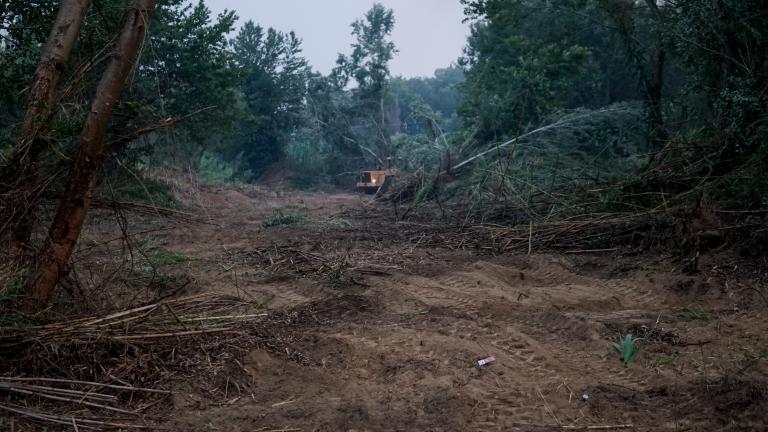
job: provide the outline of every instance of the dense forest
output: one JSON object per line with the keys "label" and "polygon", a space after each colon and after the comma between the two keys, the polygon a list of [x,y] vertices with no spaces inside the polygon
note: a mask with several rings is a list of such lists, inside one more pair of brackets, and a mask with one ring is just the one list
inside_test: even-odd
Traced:
{"label": "dense forest", "polygon": [[[559,171],[552,182],[574,186],[593,177],[601,184],[628,181],[632,174],[649,174],[635,185],[639,193],[650,191],[673,195],[701,184],[709,192],[741,201],[749,210],[763,206],[765,185],[759,174],[765,155],[765,67],[762,52],[766,27],[757,2],[549,1],[465,1],[466,19],[473,27],[463,56],[428,79],[392,77],[388,65],[398,51],[389,38],[396,23],[393,12],[378,5],[350,27],[356,42],[338,57],[337,66],[327,77],[314,71],[302,55],[301,35],[282,32],[248,21],[235,30],[236,12],[213,16],[204,3],[161,2],[153,15],[147,39],[112,120],[109,135],[122,143],[110,149],[99,185],[111,180],[134,199],[143,193],[130,185],[132,177],[160,168],[191,170],[208,182],[255,181],[277,164],[289,169],[296,187],[348,187],[357,171],[393,156],[405,170],[434,172],[495,145],[565,119],[567,124],[507,149],[520,157],[485,158],[506,186],[513,187],[522,165],[537,164],[534,175]],[[3,3],[1,148],[5,167],[3,188],[6,194],[20,183],[37,199],[53,194],[64,185],[43,180],[64,169],[93,94],[95,81],[105,67],[107,49],[123,18],[126,2],[93,2],[74,47],[63,66],[62,81],[32,141],[21,136],[29,85],[58,8],[57,2],[9,2]],[[180,120],[171,127],[132,134],[170,118]],[[37,166],[32,181],[25,177],[27,163]],[[487,189],[488,178],[474,188]]]}
{"label": "dense forest", "polygon": [[[17,329],[60,315],[78,296],[74,264],[85,247],[81,235],[96,211],[113,211],[128,254],[148,255],[132,241],[125,212],[192,218],[195,211],[178,194],[187,187],[220,188],[276,187],[302,194],[353,192],[361,171],[390,166],[399,169],[395,185],[370,200],[395,223],[430,224],[439,233],[420,236],[417,245],[445,236],[450,227],[469,237],[479,252],[612,252],[629,248],[634,253],[670,254],[680,271],[695,275],[705,252],[729,250],[746,259],[764,259],[768,240],[768,88],[768,5],[758,0],[460,0],[470,33],[461,55],[429,77],[397,77],[389,68],[399,52],[391,37],[398,24],[396,11],[377,3],[348,27],[353,44],[341,47],[332,72],[320,73],[304,56],[302,34],[280,31],[229,10],[215,16],[203,0],[0,0],[0,268],[0,323]],[[305,220],[303,216],[279,210],[258,229]],[[332,272],[336,284],[350,265],[348,252],[336,267],[327,263],[314,273]],[[156,290],[159,279],[153,275],[143,288]],[[9,337],[0,331],[0,350]]]}

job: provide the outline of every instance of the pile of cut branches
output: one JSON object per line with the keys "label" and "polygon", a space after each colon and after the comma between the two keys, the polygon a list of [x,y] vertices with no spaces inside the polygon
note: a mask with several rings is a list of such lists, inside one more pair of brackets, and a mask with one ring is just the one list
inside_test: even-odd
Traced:
{"label": "pile of cut branches", "polygon": [[292,247],[274,245],[269,247],[261,248],[244,253],[243,258],[247,261],[258,264],[265,267],[266,271],[276,274],[282,274],[291,273],[304,276],[317,276],[322,275],[335,270],[334,262],[328,257],[312,252],[308,252]]}
{"label": "pile of cut branches", "polygon": [[306,304],[292,309],[265,313],[258,303],[227,296],[205,294],[163,301],[99,317],[90,317],[41,325],[0,327],[0,378],[0,410],[5,414],[49,425],[87,430],[155,428],[163,415],[162,401],[166,399],[173,382],[193,383],[194,389],[211,401],[222,400],[252,391],[252,381],[242,364],[241,359],[253,349],[263,349],[283,359],[301,364],[315,364],[301,349],[305,335],[301,328],[328,325],[346,314],[363,314],[373,306],[364,297],[348,296]]}
{"label": "pile of cut branches", "polygon": [[[15,377],[0,377],[0,390],[11,395],[4,403],[0,403],[0,410],[7,414],[21,416],[42,423],[64,426],[75,430],[134,429],[150,429],[154,422],[143,414],[146,410],[159,403],[169,395],[170,391],[74,380],[43,378]],[[147,402],[133,409],[125,409],[135,397]],[[30,400],[35,400],[35,407],[30,407]],[[84,415],[84,410],[90,411],[93,415]],[[20,397],[25,400],[13,400]],[[150,396],[153,400],[146,400]]]}
{"label": "pile of cut branches", "polygon": [[369,274],[385,273],[399,268],[372,263],[365,259],[358,259],[348,253],[322,254],[285,246],[271,246],[271,247],[256,249],[245,254],[245,259],[262,266],[268,272],[272,274],[294,274],[298,276],[312,278],[333,278],[352,277],[353,273]]}
{"label": "pile of cut branches", "polygon": [[120,343],[147,344],[160,339],[211,333],[222,333],[234,330],[245,323],[263,318],[266,314],[252,314],[247,312],[254,307],[247,302],[233,297],[225,297],[206,294],[164,301],[112,314],[105,317],[92,317],[31,327],[0,327],[0,348],[6,349],[32,344],[56,344],[61,343],[89,345],[95,342],[104,343]]}
{"label": "pile of cut branches", "polygon": [[509,226],[482,224],[469,227],[461,241],[466,242],[468,237],[481,248],[489,249],[499,253],[514,251],[528,251],[548,249],[579,253],[610,251],[615,244],[627,244],[630,239],[638,234],[640,227],[648,224],[652,215],[648,213],[603,213],[554,221],[531,221],[527,224]]}
{"label": "pile of cut branches", "polygon": [[215,394],[222,375],[242,353],[231,347],[252,347],[266,337],[262,334],[253,335],[247,331],[269,317],[253,304],[236,298],[211,295],[198,295],[159,302],[99,317],[90,317],[38,325],[20,320],[13,326],[0,327],[0,375],[8,377],[0,379],[0,393],[9,395],[0,409],[14,415],[50,424],[74,426],[82,430],[113,428],[123,429],[148,427],[144,411],[158,402],[157,395],[167,396],[166,388],[172,379],[196,374],[213,378],[200,381],[200,391]]}

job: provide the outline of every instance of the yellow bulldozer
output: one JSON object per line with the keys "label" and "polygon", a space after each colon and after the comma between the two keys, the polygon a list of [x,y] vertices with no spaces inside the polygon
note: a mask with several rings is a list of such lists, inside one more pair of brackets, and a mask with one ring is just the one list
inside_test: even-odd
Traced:
{"label": "yellow bulldozer", "polygon": [[[375,170],[362,171],[359,176],[356,186],[356,190],[362,193],[371,194],[386,193],[394,182],[399,173],[397,169],[389,167],[386,170],[379,167]],[[387,158],[388,165],[391,165],[391,158]]]}

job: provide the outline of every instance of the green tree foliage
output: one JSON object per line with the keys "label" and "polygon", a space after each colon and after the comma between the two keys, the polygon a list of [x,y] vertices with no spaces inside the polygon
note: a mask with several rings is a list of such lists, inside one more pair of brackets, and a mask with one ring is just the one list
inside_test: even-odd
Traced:
{"label": "green tree foliage", "polygon": [[425,132],[423,123],[419,118],[419,108],[423,103],[427,106],[444,121],[447,130],[454,131],[460,127],[457,114],[457,109],[462,99],[459,87],[464,81],[464,72],[462,68],[455,66],[436,70],[434,77],[424,78],[411,78],[407,79],[400,77],[392,78],[390,85],[400,115],[401,131],[411,135]]}
{"label": "green tree foliage", "polygon": [[225,133],[227,127],[231,128],[236,95],[233,83],[236,78],[232,56],[226,36],[233,30],[237,17],[233,11],[226,11],[215,18],[202,0],[194,4],[181,0],[163,1],[154,20],[151,34],[144,48],[140,75],[135,81],[141,88],[137,92],[143,109],[149,111],[156,119],[187,114],[208,107],[215,107],[193,121],[182,125],[183,132],[190,133],[192,139],[203,140],[214,133]]}
{"label": "green tree foliage", "polygon": [[[644,0],[463,0],[473,30],[461,64],[466,68],[465,100],[460,111],[466,127],[477,127],[479,144],[515,136],[547,122],[549,117],[581,107],[594,109],[618,102],[642,101],[646,116],[638,125],[645,129],[646,164],[632,164],[648,171],[638,180],[631,181],[631,193],[646,197],[640,205],[653,207],[660,203],[648,201],[648,190],[677,194],[696,188],[729,197],[737,196],[751,207],[765,206],[768,185],[760,173],[768,161],[766,142],[766,84],[768,73],[765,54],[768,35],[763,1],[718,0],[703,2]],[[638,150],[635,132],[615,149],[620,154]],[[588,153],[605,155],[598,141]]]}
{"label": "green tree foliage", "polygon": [[306,61],[301,55],[301,41],[293,32],[282,33],[272,29],[265,29],[249,21],[243,25],[233,43],[233,51],[235,63],[245,115],[238,124],[238,136],[225,152],[231,155],[239,155],[253,173],[259,174],[270,165],[282,159],[284,151],[293,132],[301,124],[309,68]]}
{"label": "green tree foliage", "polygon": [[352,23],[352,35],[355,40],[352,45],[352,53],[349,57],[340,53],[336,67],[330,75],[338,87],[345,88],[353,79],[355,86],[352,91],[355,115],[351,121],[358,145],[365,149],[363,154],[367,157],[373,155],[379,162],[391,152],[391,136],[398,128],[396,108],[392,101],[389,86],[390,71],[389,63],[397,52],[395,45],[389,40],[395,24],[394,11],[376,2],[363,18]]}
{"label": "green tree foliage", "polygon": [[9,148],[13,142],[13,128],[23,119],[24,98],[20,96],[32,77],[42,48],[57,12],[57,2],[51,0],[38,2],[16,1],[0,1],[0,151]]}
{"label": "green tree foliage", "polygon": [[[643,186],[655,190],[683,190],[704,176],[719,177],[735,172],[756,180],[747,188],[744,182],[725,182],[757,207],[764,197],[743,192],[764,188],[754,175],[766,161],[767,66],[764,54],[768,40],[764,5],[758,0],[715,0],[706,2],[613,0],[462,0],[472,32],[458,65],[437,70],[433,78],[392,78],[389,64],[398,51],[390,38],[395,25],[395,13],[378,3],[351,25],[352,45],[327,77],[312,71],[302,54],[299,36],[247,22],[233,35],[236,17],[233,11],[214,16],[202,1],[172,0],[160,3],[141,57],[111,125],[112,137],[120,137],[161,120],[213,107],[171,129],[145,136],[119,149],[111,166],[135,168],[150,163],[219,168],[226,178],[255,178],[276,162],[286,161],[307,183],[318,180],[348,185],[352,179],[338,175],[380,165],[387,156],[397,156],[400,167],[442,169],[491,145],[575,113],[598,113],[601,119],[579,128],[571,123],[567,133],[546,136],[547,152],[574,151],[572,160],[588,162],[644,151],[650,155],[645,166],[636,159],[615,166],[650,168],[678,159],[694,160],[685,171],[665,168],[658,173],[674,173],[694,180],[651,181]],[[80,129],[94,79],[101,74],[114,34],[122,22],[127,0],[93,0],[81,37],[66,70],[58,102],[60,108],[44,134],[50,146],[43,159],[53,173]],[[0,4],[0,144],[4,152],[13,146],[23,109],[23,96],[56,10],[56,2],[45,0],[39,2],[7,1]],[[639,150],[639,129],[644,129],[647,148]],[[635,124],[638,107],[644,107],[645,118]]]}
{"label": "green tree foliage", "polygon": [[395,45],[389,39],[395,25],[394,10],[386,9],[381,3],[375,3],[373,7],[366,13],[365,18],[355,21],[352,25],[352,34],[355,39],[352,45],[353,52],[349,57],[340,53],[334,74],[339,77],[339,82],[345,86],[350,78],[354,79],[357,85],[356,91],[361,99],[370,99],[377,103],[381,98],[387,85],[390,74],[389,63],[397,52]]}
{"label": "green tree foliage", "polygon": [[393,153],[391,135],[400,131],[400,117],[391,90],[389,63],[397,51],[394,45],[389,39],[395,23],[394,12],[377,3],[366,14],[364,18],[356,21],[351,25],[354,39],[351,55],[340,54],[336,66],[328,77],[313,73],[308,76],[301,120],[296,125],[286,152],[297,177],[297,183],[303,187],[319,182],[352,184],[356,170],[383,164],[383,160]]}
{"label": "green tree foliage", "polygon": [[[150,154],[157,161],[188,166],[186,155],[194,155],[199,147],[231,130],[238,113],[236,101],[236,77],[226,36],[232,29],[236,16],[231,11],[214,18],[202,2],[193,4],[180,0],[160,2],[143,47],[139,64],[133,71],[110,126],[108,142],[132,135],[138,130],[172,117],[180,117],[206,107],[216,107],[190,121],[178,124],[175,129],[142,136],[116,147],[109,146],[106,175],[98,184],[111,191],[124,189],[117,183],[136,182],[136,169],[147,165]],[[60,193],[66,179],[54,173],[64,172],[69,162],[63,155],[69,154],[80,132],[97,81],[109,60],[116,32],[121,28],[130,0],[100,0],[89,2],[85,23],[74,51],[65,69],[53,111],[55,115],[40,134],[46,146],[41,156],[41,178],[46,180],[39,192],[50,194]],[[45,41],[57,9],[56,2],[2,1],[2,26],[9,28],[0,30],[0,59],[5,79],[0,80],[0,130],[0,151],[11,153],[18,137],[24,101],[41,45]],[[9,177],[0,182],[5,187]]]}
{"label": "green tree foliage", "polygon": [[[195,113],[193,117],[169,129],[162,130],[139,138],[121,148],[109,162],[105,181],[118,191],[136,182],[136,173],[145,167],[165,166],[201,169],[206,149],[216,148],[233,134],[242,111],[238,105],[237,78],[231,48],[227,36],[232,32],[237,16],[233,11],[225,11],[215,17],[202,0],[195,2],[173,0],[159,3],[142,50],[140,64],[126,90],[112,127],[112,135],[123,136],[167,118],[182,117]],[[148,189],[142,185],[139,190]]]}
{"label": "green tree foliage", "polygon": [[753,0],[719,0],[708,2],[682,2],[674,11],[674,41],[676,50],[690,72],[690,92],[704,99],[704,103],[695,106],[705,118],[712,121],[711,133],[727,147],[723,149],[725,159],[721,169],[750,157],[765,145],[768,107],[768,93],[765,88],[768,78],[768,22],[765,18],[768,8],[764,2]]}
{"label": "green tree foliage", "polygon": [[621,39],[607,27],[605,13],[592,1],[496,0],[465,1],[468,18],[473,20],[471,35],[461,63],[467,69],[466,98],[460,111],[467,124],[478,128],[480,140],[494,140],[519,133],[558,109],[586,106],[595,107],[631,99],[638,96],[636,81],[625,65]]}
{"label": "green tree foliage", "polygon": [[334,77],[326,77],[314,72],[309,77],[307,84],[306,100],[302,125],[294,134],[288,148],[288,155],[295,168],[299,185],[306,186],[319,182],[332,183],[336,180],[335,175],[361,166],[362,155],[352,128],[352,120],[355,114],[351,94],[338,86]]}

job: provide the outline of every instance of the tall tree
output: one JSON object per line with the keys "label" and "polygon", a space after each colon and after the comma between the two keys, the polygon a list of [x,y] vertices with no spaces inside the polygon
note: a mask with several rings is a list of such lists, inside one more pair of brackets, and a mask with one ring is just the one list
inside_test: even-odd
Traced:
{"label": "tall tree", "polygon": [[11,228],[11,240],[10,249],[17,254],[23,251],[30,239],[36,212],[36,198],[33,193],[37,186],[37,171],[38,159],[43,146],[36,140],[40,131],[46,124],[53,109],[55,95],[59,80],[69,57],[81,28],[87,6],[87,0],[63,0],[38,63],[29,92],[27,106],[18,143],[10,162],[5,165],[2,174],[7,177],[12,173],[4,171],[14,170],[13,175],[19,187],[13,195],[15,202],[11,205],[19,212],[14,216],[15,226]]}
{"label": "tall tree", "polygon": [[141,44],[148,27],[151,15],[155,8],[155,0],[134,0],[107,67],[96,90],[92,105],[85,123],[77,151],[73,158],[66,189],[61,199],[47,239],[40,257],[38,265],[28,281],[22,311],[29,313],[36,313],[46,308],[52,297],[55,288],[64,273],[73,252],[88,210],[96,182],[96,177],[102,161],[104,145],[104,141],[112,114],[117,105],[127,79],[135,64]]}
{"label": "tall tree", "polygon": [[[689,70],[688,83],[695,97],[691,103],[692,114],[705,119],[704,128],[710,132],[720,154],[715,173],[720,174],[738,166],[756,155],[768,160],[768,134],[768,85],[768,29],[768,4],[762,0],[714,0],[705,2],[679,2],[671,21],[675,50]],[[758,167],[758,178],[767,178]],[[762,188],[755,186],[753,192],[758,194]]]}
{"label": "tall tree", "polygon": [[[648,149],[652,152],[658,151],[668,139],[668,132],[665,127],[663,99],[668,50],[665,36],[666,28],[666,22],[662,8],[656,0],[645,0],[644,4],[640,5],[633,0],[600,0],[624,42],[627,59],[637,72],[643,91],[643,98],[646,106],[648,131],[647,136]],[[644,39],[641,34],[644,30],[650,34]]]}
{"label": "tall tree", "polygon": [[578,40],[569,37],[568,31],[559,31],[563,28],[551,26],[552,15],[547,8],[549,2],[542,0],[479,0],[464,2],[470,17],[475,19],[465,53],[460,63],[466,68],[465,101],[460,110],[465,122],[478,129],[480,140],[496,140],[509,135],[516,135],[531,125],[539,122],[553,111],[568,106],[570,89],[591,82],[590,75],[591,51]]}
{"label": "tall tree", "polygon": [[395,23],[394,10],[386,9],[381,3],[375,3],[362,19],[356,21],[351,25],[354,39],[351,56],[340,54],[332,76],[339,86],[346,87],[353,78],[356,85],[353,91],[358,104],[357,110],[359,117],[356,121],[362,125],[368,123],[374,130],[366,132],[378,138],[373,141],[381,159],[391,151],[392,118],[398,117],[390,111],[395,105],[389,99],[388,85],[390,76],[389,63],[397,53],[396,46],[390,39]]}
{"label": "tall tree", "polygon": [[456,65],[451,67],[436,70],[434,77],[424,78],[408,78],[396,77],[390,81],[391,91],[395,100],[399,107],[401,126],[400,130],[405,133],[416,134],[424,132],[423,122],[415,121],[417,108],[424,104],[446,121],[449,130],[455,130],[460,127],[456,110],[461,102],[461,95],[459,87],[464,81],[464,70]]}
{"label": "tall tree", "polygon": [[301,40],[293,32],[285,33],[279,32],[271,28],[266,29],[248,20],[243,26],[232,43],[240,91],[245,112],[238,125],[239,132],[228,150],[231,156],[240,155],[243,160],[254,175],[259,175],[271,164],[281,160],[290,135],[301,123],[301,116],[304,106],[309,68],[302,54]]}
{"label": "tall tree", "polygon": [[163,118],[171,114],[182,114],[208,107],[216,107],[192,122],[184,124],[182,132],[185,140],[200,143],[216,135],[227,135],[233,127],[233,120],[237,115],[237,75],[228,34],[232,32],[238,17],[233,11],[225,11],[217,15],[213,14],[203,1],[166,0],[159,3],[154,15],[152,32],[147,36],[146,49],[142,50],[141,67],[138,71],[137,88],[131,96],[154,118]]}

